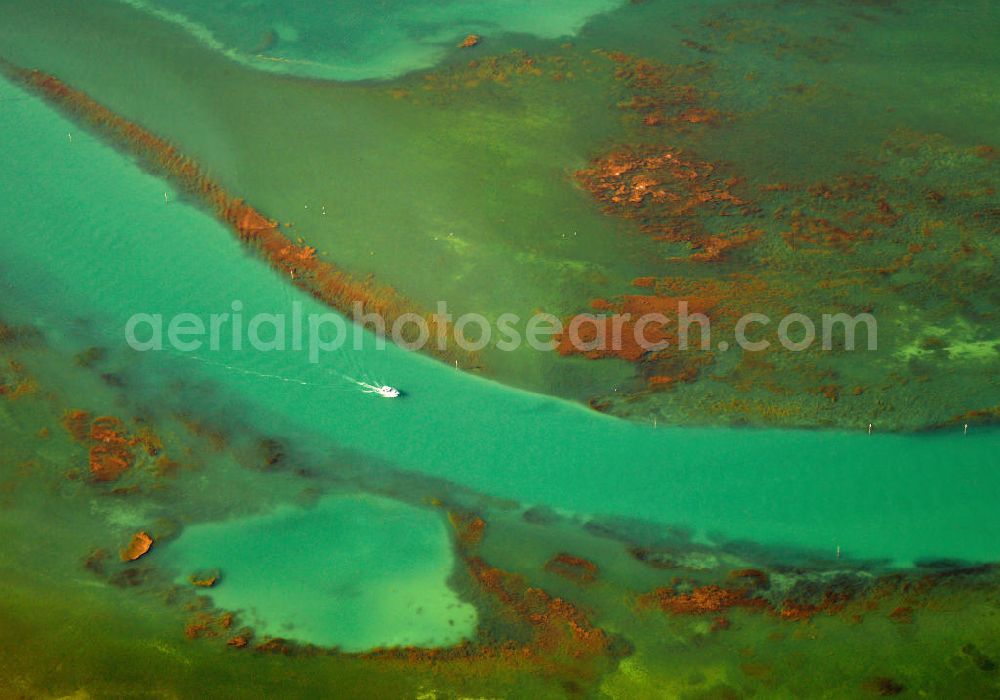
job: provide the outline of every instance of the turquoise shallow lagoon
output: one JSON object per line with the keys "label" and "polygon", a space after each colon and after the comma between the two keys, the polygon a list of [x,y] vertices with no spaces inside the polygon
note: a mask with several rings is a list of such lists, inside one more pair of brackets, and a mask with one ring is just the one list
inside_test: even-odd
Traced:
{"label": "turquoise shallow lagoon", "polygon": [[234,2],[204,3],[185,0],[126,0],[132,5],[181,26],[212,47],[241,62],[262,70],[271,70],[303,76],[341,80],[384,79],[434,65],[468,34],[488,35],[493,42],[509,34],[523,34],[546,38],[572,37],[593,15],[617,8],[622,0],[561,0],[539,3],[528,0],[449,0],[432,4],[394,0],[283,4]]}
{"label": "turquoise shallow lagoon", "polygon": [[452,645],[475,633],[476,609],[458,599],[446,584],[455,562],[443,522],[433,514],[385,499],[362,496],[327,498],[306,509],[286,506],[262,516],[198,525],[187,529],[165,556],[165,564],[186,573],[179,582],[200,571],[222,570],[226,578],[210,592],[213,602],[224,609],[245,612],[248,621],[259,633],[300,639],[355,652],[376,647],[415,645],[428,647]]}

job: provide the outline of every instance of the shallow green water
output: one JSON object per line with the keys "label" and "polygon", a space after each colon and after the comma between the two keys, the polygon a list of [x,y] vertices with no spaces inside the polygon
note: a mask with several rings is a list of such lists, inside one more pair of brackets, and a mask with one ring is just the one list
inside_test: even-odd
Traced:
{"label": "shallow green water", "polygon": [[[860,4],[831,0],[803,5],[651,2],[628,4],[592,19],[571,42],[504,33],[472,54],[452,46],[436,69],[378,83],[309,80],[258,70],[233,61],[179,26],[112,0],[69,6],[52,0],[8,1],[9,21],[0,26],[5,57],[47,70],[172,142],[225,185],[317,249],[317,256],[358,277],[372,276],[428,311],[443,299],[456,314],[548,311],[563,317],[589,309],[590,301],[637,293],[631,280],[646,276],[693,282],[693,294],[719,280],[726,302],[775,315],[790,305],[812,317],[830,310],[876,309],[880,325],[880,351],[862,359],[850,353],[772,354],[770,369],[746,367],[737,353],[720,354],[691,381],[650,393],[648,376],[679,374],[669,358],[631,363],[486,349],[476,370],[509,385],[604,405],[617,415],[682,423],[862,428],[872,421],[898,431],[941,425],[971,410],[993,408],[998,391],[996,238],[992,233],[991,194],[1000,161],[975,155],[976,148],[989,145],[1000,119],[991,71],[999,50],[986,28],[996,16],[995,4]],[[573,174],[610,149],[641,144],[682,150],[705,160],[722,177],[745,181],[739,194],[757,201],[762,211],[741,220],[766,232],[757,244],[724,261],[699,265],[673,259],[691,252],[687,244],[659,242],[638,230],[638,222],[605,214]],[[720,110],[719,123],[644,128],[639,114],[622,108],[637,96],[605,52],[619,50],[663,67],[667,85],[692,83],[700,107]],[[861,239],[853,252],[822,246],[798,250],[786,240],[791,217],[800,209],[808,224],[833,226]],[[901,218],[896,224],[864,233],[882,198]],[[848,181],[843,197],[817,203],[810,190]],[[730,282],[747,274],[766,291],[749,298]],[[704,216],[705,235],[732,227],[732,217]],[[952,359],[951,351],[972,344],[986,352]],[[527,60],[542,73],[520,75],[514,67]],[[799,189],[761,193],[773,181]],[[840,399],[832,402],[823,390],[836,383]],[[90,50],[94,35],[102,36],[100,52]]]}
{"label": "shallow green water", "polygon": [[[741,687],[746,694],[776,692],[773,680],[756,665],[746,644],[777,665],[782,690],[793,695],[849,696],[835,681],[892,669],[919,678],[907,688],[962,694],[993,683],[988,670],[995,607],[963,590],[910,628],[873,615],[862,624],[838,618],[782,628],[785,622],[734,614],[730,634],[716,635],[707,619],[664,621],[635,614],[633,595],[665,584],[674,574],[773,564],[775,590],[802,573],[805,582],[932,561],[994,562],[1000,558],[1000,433],[974,424],[921,435],[887,434],[875,418],[873,435],[864,426],[872,419],[859,411],[854,431],[696,429],[679,425],[627,423],[579,405],[520,391],[391,347],[329,353],[317,366],[302,352],[135,353],[123,345],[123,328],[130,314],[288,312],[296,302],[308,313],[326,311],[252,257],[231,233],[167,185],[22,90],[0,82],[0,320],[40,328],[44,348],[23,353],[47,392],[68,406],[141,418],[180,432],[175,414],[216,428],[228,437],[224,449],[192,441],[176,480],[116,496],[63,473],[74,458],[61,442],[34,442],[33,407],[22,402],[0,403],[0,435],[20,436],[16,444],[0,444],[0,575],[31,624],[13,625],[12,643],[46,672],[79,685],[47,687],[48,695],[64,696],[105,677],[124,684],[94,693],[100,697],[134,693],[156,678],[188,695],[238,690],[249,697],[337,686],[346,695],[427,695],[430,687],[414,677],[412,689],[393,676],[354,669],[353,683],[335,658],[274,659],[183,639],[178,602],[199,611],[205,602],[238,613],[261,636],[282,636],[355,652],[382,645],[447,645],[495,631],[487,606],[464,585],[445,511],[457,503],[486,515],[489,534],[481,554],[493,565],[529,573],[531,583],[585,607],[601,627],[621,633],[637,648],[600,688],[609,697],[672,696],[705,691],[718,681]],[[426,127],[416,152],[425,161],[441,156],[441,172],[374,212],[363,200],[349,219],[394,220],[423,199],[464,200],[463,215],[478,210],[464,197],[491,180],[487,174],[454,190],[431,192],[464,142],[488,146],[469,158],[467,173],[478,173],[502,156],[529,173],[539,162],[549,168],[518,187],[487,195],[492,217],[507,208],[514,189],[543,201],[555,190],[562,196],[547,222],[564,215],[579,222],[587,243],[535,243],[531,228],[511,233],[468,222],[476,264],[443,278],[407,271],[410,289],[433,295],[438,283],[473,307],[509,293],[525,309],[545,288],[546,300],[565,295],[568,286],[584,298],[593,285],[575,279],[610,249],[642,258],[643,244],[604,237],[613,227],[592,211],[571,208],[577,193],[550,185],[565,163],[579,160],[577,125],[558,130],[563,141],[507,144],[503,140],[531,109],[498,115],[497,104],[456,114],[452,146],[436,155],[438,115],[396,129],[383,151],[366,151],[372,163]],[[218,135],[252,137],[260,126],[219,118],[239,113],[229,102],[191,130],[177,118],[201,113],[203,96],[154,116],[139,93],[134,102],[109,83],[108,93],[178,135],[200,134],[193,151],[240,185],[262,186],[267,211],[286,211],[303,194],[297,186],[276,194],[262,185],[276,172]],[[797,167],[833,174],[834,121],[816,117],[822,144],[809,153],[816,134],[791,133],[787,164],[769,161],[774,148],[754,139],[750,122],[708,135],[707,148],[731,149],[742,161],[777,177]],[[950,107],[943,96],[900,119],[954,128],[953,111],[979,104],[985,117],[950,135],[967,146],[990,132],[989,73],[968,77],[980,87],[957,96]],[[358,54],[379,78],[433,62],[439,35],[451,46],[452,14],[437,18],[432,32],[373,60],[374,54]],[[364,270],[365,245],[388,257],[378,274],[413,257],[412,240],[393,246],[405,228],[353,232],[343,254],[352,269]],[[81,561],[98,546],[114,550],[141,527],[158,537],[151,553],[134,568],[112,560],[107,581],[82,570]],[[302,174],[316,193],[342,184],[347,200],[378,180],[347,182],[321,155],[288,165],[286,184]],[[324,101],[333,95],[310,83],[288,82],[286,97],[312,106],[270,126],[276,135],[324,116]],[[556,552],[572,552],[601,562],[599,583],[581,587],[547,570]],[[537,254],[541,269],[510,277],[479,294],[467,277],[495,263],[513,271]],[[380,113],[378,99],[349,97],[344,134],[373,115],[388,125],[408,111]],[[774,131],[815,107],[787,111],[760,95],[758,125]],[[645,566],[622,547],[659,545],[675,559],[674,570]],[[389,383],[405,390],[398,402],[364,395],[341,375]],[[108,347],[103,377],[65,366],[91,346]],[[259,441],[264,435],[287,448],[280,470],[260,466]],[[880,139],[863,114],[853,113],[851,139],[876,143]],[[20,680],[19,656],[0,661],[0,692]],[[212,590],[187,585],[196,570],[220,568],[223,578]],[[861,60],[834,68],[855,88],[872,66]],[[889,69],[868,88],[900,97],[912,89],[895,83]],[[975,373],[974,358],[954,363],[954,393]],[[304,35],[297,56],[309,60],[323,57],[320,42]],[[83,59],[70,77],[102,84],[100,71]],[[238,36],[275,22],[248,13]],[[742,107],[753,107],[753,88],[725,96]],[[440,234],[455,226],[428,203],[420,216],[439,217]],[[663,51],[656,36],[636,38],[636,50]],[[560,105],[541,119],[548,131],[572,105]],[[57,671],[48,672],[65,649],[85,650]],[[823,663],[822,681],[811,682],[807,653]],[[565,264],[560,284],[544,287],[548,271]],[[634,14],[604,31],[636,31]],[[464,239],[437,262],[462,260]],[[600,142],[608,122],[595,123],[586,137]],[[627,281],[631,264],[601,270]],[[904,42],[883,49],[911,56],[914,48]],[[241,70],[225,76],[252,86],[254,79]],[[532,208],[517,212],[519,223],[538,219]],[[535,32],[552,37],[576,21]],[[956,52],[955,65],[968,66],[968,51]],[[124,574],[145,570],[145,586]],[[282,153],[268,154],[267,166],[280,165]],[[981,394],[989,398],[991,380],[983,376]],[[275,46],[287,49],[288,27]],[[859,639],[871,645],[859,661]],[[459,34],[481,27],[463,21]]]}

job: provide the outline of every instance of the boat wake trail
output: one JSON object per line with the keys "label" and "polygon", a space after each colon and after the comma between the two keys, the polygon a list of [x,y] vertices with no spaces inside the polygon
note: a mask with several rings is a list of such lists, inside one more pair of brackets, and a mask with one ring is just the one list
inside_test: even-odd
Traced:
{"label": "boat wake trail", "polygon": [[241,375],[312,387],[341,391],[358,391],[362,393],[375,395],[385,398],[397,398],[401,396],[400,390],[364,375],[361,380],[344,373],[331,369],[331,373],[342,381],[337,383],[323,383],[304,380],[273,373],[263,372],[218,361],[196,355],[184,354],[185,358]]}

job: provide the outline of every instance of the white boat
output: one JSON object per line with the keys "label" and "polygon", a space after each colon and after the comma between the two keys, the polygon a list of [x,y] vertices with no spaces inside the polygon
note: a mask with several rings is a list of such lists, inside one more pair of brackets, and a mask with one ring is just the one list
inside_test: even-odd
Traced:
{"label": "white boat", "polygon": [[386,398],[396,398],[400,396],[401,392],[396,388],[387,385],[383,385],[376,388],[375,391],[379,396]]}
{"label": "white boat", "polygon": [[387,385],[375,385],[370,383],[357,380],[352,380],[362,389],[363,393],[374,394],[386,398],[396,398],[401,396],[400,390],[394,387]]}

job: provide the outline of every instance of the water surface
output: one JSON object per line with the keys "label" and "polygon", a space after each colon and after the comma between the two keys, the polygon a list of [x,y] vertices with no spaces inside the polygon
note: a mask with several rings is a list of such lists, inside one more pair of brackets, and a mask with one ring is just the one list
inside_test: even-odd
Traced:
{"label": "water surface", "polygon": [[[358,357],[329,357],[334,368],[360,365],[371,376],[405,389],[405,401],[385,401],[354,391],[340,391],[330,366],[309,364],[304,353],[224,353],[206,356],[212,363],[193,363],[181,354],[122,355],[136,377],[136,390],[167,404],[175,402],[226,424],[229,404],[247,405],[257,428],[289,437],[307,452],[323,453],[331,443],[412,471],[443,478],[484,493],[532,505],[542,504],[580,514],[629,517],[687,528],[717,542],[748,540],[764,545],[833,554],[839,546],[845,555],[908,564],[923,558],[996,559],[1000,519],[996,517],[997,435],[987,430],[908,436],[856,432],[704,429],[632,424],[608,418],[573,404],[503,387],[393,346]],[[245,252],[226,230],[202,212],[162,198],[167,186],[86,135],[67,140],[76,127],[7,85],[4,118],[9,132],[19,135],[2,146],[6,161],[4,217],[19,224],[4,230],[4,313],[30,320],[47,330],[55,343],[81,332],[89,343],[122,348],[122,329],[132,313],[211,313],[229,310],[233,299],[241,299],[246,314],[287,308],[294,293],[268,268]],[[172,388],[180,377],[215,383],[215,393],[177,398]],[[308,299],[300,298],[306,311],[326,311]],[[302,381],[303,385],[259,375]]]}

